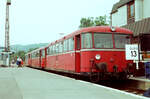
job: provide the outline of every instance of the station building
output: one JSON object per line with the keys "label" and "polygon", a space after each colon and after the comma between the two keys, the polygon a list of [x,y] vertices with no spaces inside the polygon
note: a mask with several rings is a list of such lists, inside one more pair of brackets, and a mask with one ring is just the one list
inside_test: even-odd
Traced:
{"label": "station building", "polygon": [[148,29],[148,27],[150,24],[150,5],[149,7],[150,3],[150,0],[121,0],[115,4],[114,5],[111,12],[111,25],[114,26],[119,26],[119,27],[123,26],[128,28],[134,31],[135,32],[134,35],[138,35],[140,33],[145,32],[149,32],[150,34],[150,26]]}
{"label": "station building", "polygon": [[[120,0],[120,1],[113,5],[113,7],[111,13],[111,26],[123,27],[129,29],[133,31],[133,43],[138,43],[140,42],[141,49],[143,49],[143,47],[147,47],[146,50],[146,52],[150,52],[150,5],[150,0]],[[145,37],[142,35],[146,35],[146,36],[147,37],[143,39],[140,37]],[[141,43],[141,39],[146,41],[143,42],[145,43]],[[145,55],[148,56],[150,59],[150,55]]]}

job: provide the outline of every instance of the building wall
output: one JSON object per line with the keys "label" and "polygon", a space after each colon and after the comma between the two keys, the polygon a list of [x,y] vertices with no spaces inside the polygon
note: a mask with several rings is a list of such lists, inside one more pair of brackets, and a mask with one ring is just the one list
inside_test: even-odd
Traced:
{"label": "building wall", "polygon": [[117,17],[118,19],[118,13],[116,12],[117,13],[113,13],[111,17],[112,17],[112,21],[111,19],[112,23],[112,26],[118,26]]}
{"label": "building wall", "polygon": [[150,3],[150,0],[135,0],[135,21],[137,21],[141,20],[145,18],[149,18],[150,16],[150,10],[149,12],[150,8],[150,5],[149,7]]}
{"label": "building wall", "polygon": [[138,21],[143,19],[143,0],[135,0],[135,21]]}
{"label": "building wall", "polygon": [[144,14],[143,18],[147,18],[150,17],[150,0],[144,0],[143,3],[143,16]]}
{"label": "building wall", "polygon": [[127,5],[120,7],[117,12],[113,13],[112,16],[112,26],[119,26],[117,27],[124,25],[128,24],[127,23]]}
{"label": "building wall", "polygon": [[[143,19],[148,18],[150,17],[150,0],[135,0],[135,21],[139,21]],[[122,26],[127,24],[127,5],[125,5],[123,6],[119,8],[118,7],[118,11],[112,14],[112,18],[111,23],[112,21],[112,26]]]}

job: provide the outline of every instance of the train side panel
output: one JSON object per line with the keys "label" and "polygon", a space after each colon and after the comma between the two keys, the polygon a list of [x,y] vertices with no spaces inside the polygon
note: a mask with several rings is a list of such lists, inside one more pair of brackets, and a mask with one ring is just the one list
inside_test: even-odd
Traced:
{"label": "train side panel", "polygon": [[37,58],[32,59],[32,65],[31,66],[36,68],[40,68],[40,64],[39,57]]}
{"label": "train side panel", "polygon": [[74,73],[75,69],[75,53],[74,52],[72,53],[61,54],[54,56],[47,56],[47,61],[46,65],[47,63],[46,69],[56,69],[60,70],[64,71],[62,70],[67,71],[73,71]]}

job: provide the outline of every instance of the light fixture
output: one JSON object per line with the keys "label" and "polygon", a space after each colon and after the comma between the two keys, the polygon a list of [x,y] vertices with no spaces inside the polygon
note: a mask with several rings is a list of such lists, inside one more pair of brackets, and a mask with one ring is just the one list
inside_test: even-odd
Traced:
{"label": "light fixture", "polygon": [[114,31],[112,32],[116,31],[116,28],[112,26],[111,27],[111,31]]}
{"label": "light fixture", "polygon": [[98,54],[96,54],[95,58],[97,59],[95,60],[100,60],[101,56]]}

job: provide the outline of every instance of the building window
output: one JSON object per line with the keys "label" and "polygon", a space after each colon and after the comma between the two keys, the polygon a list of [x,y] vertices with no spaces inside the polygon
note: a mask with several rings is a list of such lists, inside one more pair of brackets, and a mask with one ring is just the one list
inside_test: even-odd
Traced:
{"label": "building window", "polygon": [[128,13],[127,12],[128,15],[128,24],[135,22],[135,8],[134,1],[129,3],[128,4],[128,11],[127,9]]}
{"label": "building window", "polygon": [[130,19],[132,17],[134,17],[134,4],[132,4],[128,7],[130,8],[129,11],[130,11],[129,15]]}

